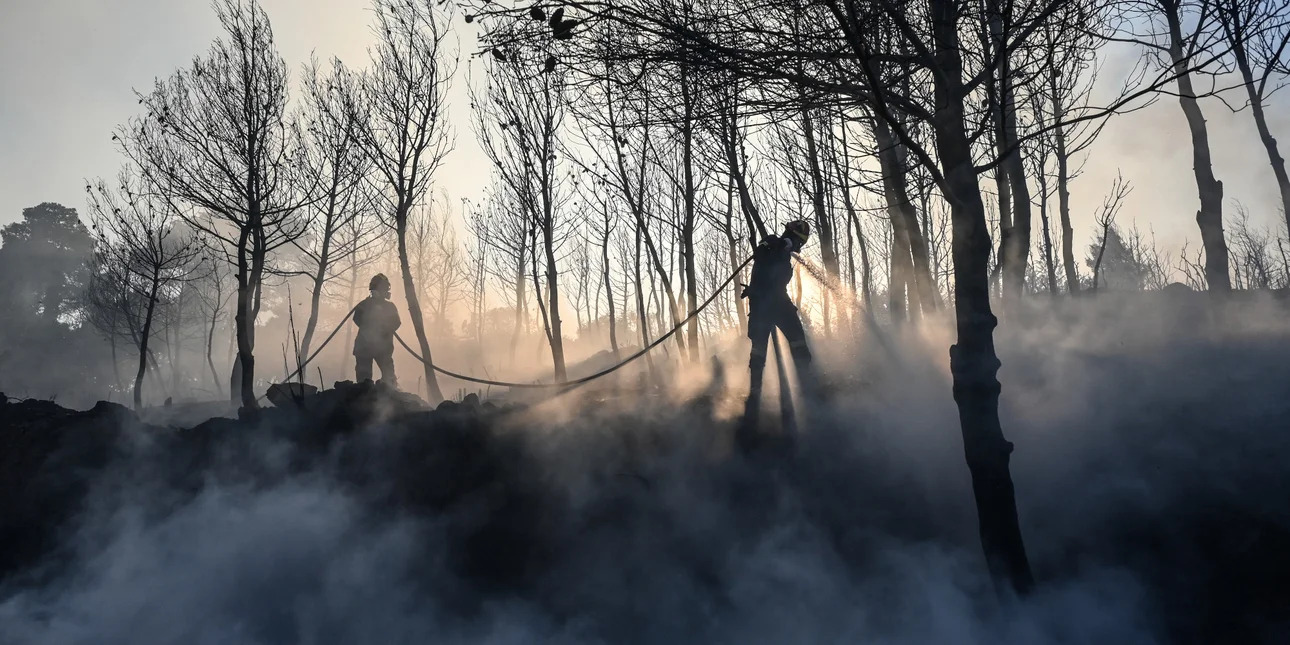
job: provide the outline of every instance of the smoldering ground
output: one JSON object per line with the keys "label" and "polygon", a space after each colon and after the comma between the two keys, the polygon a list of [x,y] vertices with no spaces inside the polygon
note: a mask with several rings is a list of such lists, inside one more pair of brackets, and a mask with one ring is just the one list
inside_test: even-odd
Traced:
{"label": "smoldering ground", "polygon": [[[1004,430],[1017,447],[1012,460],[1020,517],[1040,589],[1027,599],[997,598],[983,572],[972,496],[945,364],[949,333],[941,326],[863,334],[857,344],[816,347],[824,367],[847,387],[826,406],[804,407],[795,447],[750,459],[732,457],[729,406],[703,397],[622,397],[511,416],[464,408],[382,418],[358,428],[316,421],[248,428],[230,420],[183,432],[137,427],[124,431],[94,472],[84,473],[85,493],[40,559],[5,577],[0,604],[0,642],[11,643],[656,643],[1129,643],[1282,642],[1290,625],[1290,496],[1290,396],[1290,337],[1282,304],[1247,301],[1221,312],[1188,298],[1111,296],[1062,303],[1060,313],[1025,312],[999,329]],[[739,373],[743,360],[731,355],[729,372]]]}

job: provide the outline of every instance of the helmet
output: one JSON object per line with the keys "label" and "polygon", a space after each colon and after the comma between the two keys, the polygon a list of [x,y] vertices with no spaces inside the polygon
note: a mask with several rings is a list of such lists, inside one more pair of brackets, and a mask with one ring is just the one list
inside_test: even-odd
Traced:
{"label": "helmet", "polygon": [[383,274],[376,274],[371,280],[369,284],[369,291],[388,291],[390,288],[390,280]]}
{"label": "helmet", "polygon": [[808,222],[804,220],[796,220],[788,222],[785,226],[785,237],[790,237],[795,238],[794,242],[800,242],[801,245],[805,245],[809,238],[810,234],[810,226]]}

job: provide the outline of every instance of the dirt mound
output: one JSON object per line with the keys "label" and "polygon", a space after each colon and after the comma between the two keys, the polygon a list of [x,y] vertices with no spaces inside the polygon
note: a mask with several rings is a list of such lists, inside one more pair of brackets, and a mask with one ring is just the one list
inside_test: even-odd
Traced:
{"label": "dirt mound", "polygon": [[[288,530],[286,553],[302,550],[320,529],[307,519],[344,507],[345,543],[381,551],[381,527],[407,526],[402,558],[379,574],[382,585],[409,584],[406,601],[464,621],[504,602],[518,602],[557,626],[593,624],[601,642],[718,642],[732,619],[758,621],[750,605],[776,612],[802,596],[827,609],[835,595],[846,613],[808,614],[816,625],[860,612],[877,633],[912,620],[900,603],[945,590],[937,558],[950,558],[953,569],[982,570],[970,489],[964,487],[962,455],[940,435],[925,452],[910,451],[907,437],[878,432],[882,420],[862,405],[825,417],[790,450],[760,461],[730,456],[733,422],[700,405],[590,403],[555,423],[471,399],[432,407],[379,385],[342,383],[331,389],[239,419],[215,418],[183,430],[145,425],[122,407],[104,404],[82,413],[37,400],[0,405],[0,565],[0,590],[41,588],[41,579],[79,579],[97,555],[72,552],[73,534],[95,543],[113,539],[101,508],[145,517],[145,526],[173,526],[167,519],[208,509],[211,496],[232,495],[231,506],[217,507],[221,518],[284,490],[315,490],[326,503],[300,510],[275,506],[245,554],[257,576],[286,556],[259,557],[266,539]],[[1286,407],[1272,387],[1241,412],[1207,416],[1205,404],[1162,421],[1163,404],[1139,392],[1145,416],[1081,431],[1084,450],[1062,450],[1060,460],[1017,466],[1020,510],[1043,597],[1087,588],[1100,572],[1127,573],[1130,584],[1112,586],[1107,603],[1142,602],[1122,610],[1167,642],[1255,642],[1290,625],[1290,561],[1284,497],[1290,448],[1267,423]],[[235,595],[262,593],[260,603],[289,614],[297,591],[256,590],[239,584]],[[308,575],[346,561],[330,545],[305,561]],[[223,608],[229,618],[276,626],[278,613]],[[988,597],[988,586],[975,574],[951,583]],[[249,527],[240,519],[214,529],[232,541]],[[159,531],[153,547],[194,535]],[[149,586],[157,568],[145,566],[139,585]],[[197,566],[180,559],[164,567]]]}
{"label": "dirt mound", "polygon": [[37,560],[56,546],[59,527],[77,512],[96,474],[104,469],[117,452],[123,431],[139,421],[125,406],[102,401],[90,410],[77,411],[64,408],[51,401],[37,400],[13,401],[0,397],[0,468],[0,578]]}

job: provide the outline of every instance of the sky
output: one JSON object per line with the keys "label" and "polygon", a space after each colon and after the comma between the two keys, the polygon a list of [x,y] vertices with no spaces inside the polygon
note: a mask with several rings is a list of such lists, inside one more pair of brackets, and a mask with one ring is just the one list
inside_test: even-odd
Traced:
{"label": "sky", "polygon": [[[6,0],[0,24],[0,201],[0,224],[20,219],[22,209],[48,200],[84,210],[84,180],[114,175],[122,162],[110,139],[114,127],[138,113],[134,89],[144,89],[205,51],[220,30],[209,4],[204,0]],[[1191,173],[1191,150],[1183,117],[1176,100],[1166,95],[1148,109],[1114,118],[1091,151],[1083,175],[1072,186],[1073,220],[1081,254],[1092,232],[1092,217],[1118,170],[1135,186],[1120,219],[1154,231],[1161,246],[1172,249],[1199,238],[1194,219],[1198,201]],[[359,68],[367,61],[366,48],[370,41],[368,0],[262,0],[273,22],[281,51],[296,74],[314,53],[321,59],[335,56]],[[1246,205],[1255,223],[1276,225],[1280,218],[1274,180],[1248,112],[1232,113],[1220,103],[1211,99],[1202,104],[1210,126],[1216,176],[1225,183],[1228,213],[1235,199]],[[482,196],[488,180],[488,165],[471,132],[464,63],[450,93],[450,118],[456,131],[456,147],[437,176],[439,187],[449,192],[449,204]],[[1268,111],[1273,131],[1290,144],[1290,105],[1281,94]],[[474,51],[476,37],[459,17],[454,23],[463,51]],[[1102,76],[1112,80],[1121,67],[1111,60]]]}
{"label": "sky", "polygon": [[[157,77],[165,77],[205,52],[221,32],[209,2],[201,0],[5,0],[0,29],[0,153],[0,224],[20,219],[22,209],[49,200],[85,211],[84,179],[114,176],[123,162],[111,139],[113,128],[139,113],[135,90],[146,91]],[[369,0],[261,0],[273,23],[277,43],[295,79],[313,54],[323,61],[335,55],[352,67],[363,67],[368,59],[370,8]],[[487,164],[471,130],[466,87],[465,59],[450,91],[450,119],[456,132],[457,147],[436,176],[457,205],[460,197],[481,197],[487,184]],[[475,48],[474,33],[459,34],[458,40],[467,53]],[[453,28],[467,27],[458,17]]]}

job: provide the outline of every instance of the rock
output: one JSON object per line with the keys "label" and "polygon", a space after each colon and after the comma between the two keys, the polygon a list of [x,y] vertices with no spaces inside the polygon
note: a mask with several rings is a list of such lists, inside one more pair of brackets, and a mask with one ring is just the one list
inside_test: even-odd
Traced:
{"label": "rock", "polygon": [[318,387],[305,383],[278,383],[269,387],[266,395],[269,401],[276,407],[298,407],[302,405],[305,398],[318,393]]}

